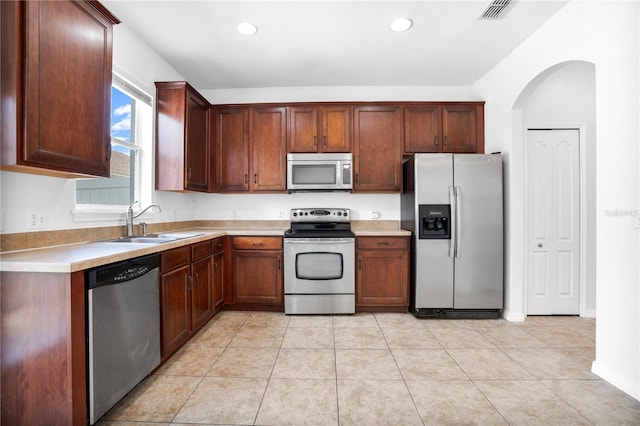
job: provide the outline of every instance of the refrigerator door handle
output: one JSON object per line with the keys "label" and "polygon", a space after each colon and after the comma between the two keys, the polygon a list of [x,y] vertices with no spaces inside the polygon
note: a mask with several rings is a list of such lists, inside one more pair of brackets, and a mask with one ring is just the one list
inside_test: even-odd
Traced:
{"label": "refrigerator door handle", "polygon": [[460,258],[461,247],[462,233],[462,210],[461,206],[462,200],[462,192],[460,187],[455,187],[455,221],[456,235],[451,238],[455,238],[455,258]]}
{"label": "refrigerator door handle", "polygon": [[448,257],[452,258],[456,257],[456,247],[455,247],[457,239],[457,200],[455,191],[455,187],[451,186],[449,188],[449,196],[450,200],[451,212],[450,224],[451,230],[449,252]]}

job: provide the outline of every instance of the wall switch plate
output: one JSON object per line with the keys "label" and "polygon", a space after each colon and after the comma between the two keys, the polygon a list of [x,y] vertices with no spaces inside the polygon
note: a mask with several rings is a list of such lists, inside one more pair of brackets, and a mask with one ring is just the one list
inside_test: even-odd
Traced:
{"label": "wall switch plate", "polygon": [[378,211],[371,211],[371,219],[379,219],[380,217],[380,212]]}

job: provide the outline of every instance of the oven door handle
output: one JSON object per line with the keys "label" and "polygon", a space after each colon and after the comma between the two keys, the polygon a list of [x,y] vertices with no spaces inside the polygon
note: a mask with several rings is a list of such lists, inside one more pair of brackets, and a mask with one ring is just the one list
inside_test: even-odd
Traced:
{"label": "oven door handle", "polygon": [[285,239],[285,244],[353,244],[355,239],[334,239],[328,238],[308,239],[300,238],[298,239]]}

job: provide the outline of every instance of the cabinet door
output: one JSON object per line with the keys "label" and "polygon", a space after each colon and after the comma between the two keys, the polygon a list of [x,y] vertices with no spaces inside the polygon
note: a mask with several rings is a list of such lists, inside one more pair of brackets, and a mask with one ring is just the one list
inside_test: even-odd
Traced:
{"label": "cabinet door", "polygon": [[192,330],[198,330],[212,318],[213,314],[213,258],[209,256],[192,263],[191,268],[191,277],[192,281],[191,294],[191,308]]}
{"label": "cabinet door", "polygon": [[322,140],[320,148],[323,152],[350,152],[351,148],[351,106],[326,106],[321,108],[322,114]]}
{"label": "cabinet door", "polygon": [[186,265],[175,270],[160,276],[161,301],[162,335],[161,351],[163,357],[176,349],[189,339],[191,331],[190,298],[190,266]]}
{"label": "cabinet door", "polygon": [[290,107],[288,117],[289,123],[288,127],[289,131],[289,152],[310,152],[314,153],[319,150],[318,143],[318,116],[316,107]]}
{"label": "cabinet door", "polygon": [[441,108],[438,106],[410,106],[404,108],[404,153],[418,153],[439,152],[442,143],[441,132]]}
{"label": "cabinet door", "polygon": [[282,251],[254,250],[234,250],[232,254],[234,299],[235,303],[266,304],[275,305],[283,303],[282,262]]}
{"label": "cabinet door", "polygon": [[209,191],[209,175],[210,171],[209,156],[208,121],[208,103],[199,96],[193,93],[187,90],[186,113],[185,156],[186,161],[185,180],[185,185],[186,189],[201,191]]}
{"label": "cabinet door", "polygon": [[484,147],[479,151],[479,144],[480,140],[479,135],[478,114],[476,105],[457,105],[453,106],[444,106],[442,109],[442,124],[443,141],[442,152],[461,153],[474,153],[483,151]]}
{"label": "cabinet door", "polygon": [[236,192],[249,190],[249,108],[220,108],[215,110],[215,119],[216,167],[216,192]]}
{"label": "cabinet door", "polygon": [[213,300],[212,304],[215,312],[221,309],[224,304],[224,286],[223,288],[224,280],[224,252],[220,252],[213,255],[213,290],[212,292]]}
{"label": "cabinet door", "polygon": [[354,108],[354,164],[355,178],[354,191],[387,192],[402,192],[402,141],[401,108],[396,106],[364,106]]}
{"label": "cabinet door", "polygon": [[252,109],[253,132],[251,136],[252,143],[251,147],[252,153],[252,175],[250,187],[254,191],[286,191],[286,107],[281,107],[257,108]]}
{"label": "cabinet door", "polygon": [[357,305],[380,306],[408,306],[408,250],[371,250],[371,251],[358,251],[357,290]]}
{"label": "cabinet door", "polygon": [[63,1],[32,1],[23,3],[25,9],[24,50],[24,105],[24,126],[18,125],[17,137],[21,139],[24,145],[17,150],[18,164],[91,175],[109,177],[111,149],[110,142],[110,117],[112,54],[112,22],[87,2]]}

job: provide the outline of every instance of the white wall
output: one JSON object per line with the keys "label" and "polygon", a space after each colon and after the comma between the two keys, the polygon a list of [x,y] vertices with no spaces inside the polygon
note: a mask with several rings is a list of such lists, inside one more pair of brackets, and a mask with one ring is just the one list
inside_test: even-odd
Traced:
{"label": "white wall", "polygon": [[640,296],[638,288],[640,251],[638,224],[638,208],[640,188],[638,139],[640,132],[638,125],[640,88],[639,29],[640,14],[638,2],[595,1],[591,2],[572,1],[474,85],[474,90],[486,101],[485,122],[487,149],[506,151],[507,203],[506,315],[516,319],[524,317],[524,189],[523,113],[514,108],[516,101],[528,84],[544,71],[566,61],[580,60],[595,63],[596,109],[596,224],[597,228],[596,269],[597,303],[596,356],[592,371],[640,400]]}

